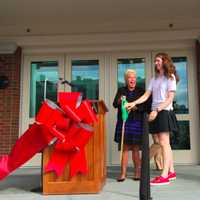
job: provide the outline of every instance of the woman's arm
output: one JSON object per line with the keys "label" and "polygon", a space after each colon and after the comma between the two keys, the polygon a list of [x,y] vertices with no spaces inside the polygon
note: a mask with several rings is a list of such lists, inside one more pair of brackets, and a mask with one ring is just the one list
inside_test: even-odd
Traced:
{"label": "woman's arm", "polygon": [[129,103],[125,104],[125,108],[128,110],[130,110],[136,106],[138,104],[140,104],[144,102],[150,97],[151,93],[151,91],[147,90],[141,97],[134,101]]}
{"label": "woman's arm", "polygon": [[175,95],[175,91],[169,91],[167,96],[166,100],[159,105],[157,109],[158,112],[163,110],[164,109],[169,105],[174,102],[173,101]]}
{"label": "woman's arm", "polygon": [[157,110],[152,111],[149,116],[148,121],[153,121],[157,116],[158,112],[162,111],[162,110],[168,106],[168,105],[172,103],[175,95],[175,92],[173,91],[169,91],[168,94],[168,96],[164,102],[163,102],[158,106]]}
{"label": "woman's arm", "polygon": [[120,88],[118,89],[113,102],[113,106],[114,108],[118,108],[121,104],[122,88]]}

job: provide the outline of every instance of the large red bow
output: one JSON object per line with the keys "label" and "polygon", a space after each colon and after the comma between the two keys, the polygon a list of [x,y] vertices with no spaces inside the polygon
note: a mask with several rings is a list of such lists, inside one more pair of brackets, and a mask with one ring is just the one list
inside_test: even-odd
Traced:
{"label": "large red bow", "polygon": [[93,129],[89,124],[91,124],[97,120],[96,116],[88,100],[85,100],[80,103],[80,93],[69,93],[65,92],[59,94],[59,103],[61,107],[65,112],[66,114],[73,122],[67,131],[61,131],[65,138],[63,142],[58,141],[55,145],[50,159],[45,168],[45,172],[54,171],[59,177],[63,172],[68,162],[70,166],[70,177],[74,176],[77,172],[83,173],[87,173],[87,164],[86,160],[84,147],[88,142],[92,135]]}
{"label": "large red bow", "polygon": [[69,162],[70,168],[70,176],[74,176],[77,172],[86,173],[87,171],[87,165],[84,147],[87,143],[92,135],[93,129],[89,124],[91,124],[97,120],[89,101],[87,100],[82,101],[80,93],[71,93],[63,92],[59,94],[59,104],[61,108],[54,103],[48,100],[44,102],[36,117],[36,121],[17,141],[13,147],[9,155],[0,156],[0,179],[4,178],[31,158],[37,153],[43,150],[48,145],[52,144],[56,141],[51,157],[45,169],[47,171],[55,171],[57,175],[61,175],[67,163]]}
{"label": "large red bow", "polygon": [[77,172],[83,173],[87,173],[87,164],[85,155],[85,151],[84,147],[88,142],[91,136],[92,136],[93,130],[91,127],[86,124],[81,123],[79,124],[72,124],[68,131],[66,133],[66,138],[65,142],[57,142],[54,147],[54,150],[48,163],[46,167],[45,166],[45,171],[54,171],[57,175],[58,176],[62,175],[63,172],[67,163],[69,162],[70,168],[70,177],[74,176]]}

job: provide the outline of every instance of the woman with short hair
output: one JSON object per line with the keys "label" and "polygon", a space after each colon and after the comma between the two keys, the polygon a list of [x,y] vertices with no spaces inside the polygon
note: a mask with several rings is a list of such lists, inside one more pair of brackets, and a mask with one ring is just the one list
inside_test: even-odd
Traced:
{"label": "woman with short hair", "polygon": [[[117,181],[124,181],[126,177],[126,171],[128,160],[128,151],[131,150],[132,152],[132,158],[134,166],[134,174],[133,179],[136,180],[140,180],[141,160],[139,150],[140,150],[140,146],[142,142],[143,126],[143,115],[144,111],[146,108],[146,104],[142,105],[140,105],[134,108],[134,110],[130,110],[128,117],[128,118],[125,123],[124,139],[123,144],[122,154],[121,169],[121,174]],[[115,132],[115,136],[114,141],[120,145],[121,144],[122,130],[122,124],[123,124],[121,108],[121,100],[123,96],[125,97],[128,102],[131,102],[137,99],[144,94],[144,90],[136,86],[136,73],[133,69],[129,69],[125,71],[124,77],[126,85],[127,86],[119,88],[114,99],[113,104],[114,108],[118,108],[117,120]]]}

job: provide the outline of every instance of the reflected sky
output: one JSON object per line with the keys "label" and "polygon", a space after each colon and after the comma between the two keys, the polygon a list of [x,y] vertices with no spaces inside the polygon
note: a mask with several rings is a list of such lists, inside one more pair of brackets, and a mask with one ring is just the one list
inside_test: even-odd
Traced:
{"label": "reflected sky", "polygon": [[43,81],[47,78],[49,80],[54,82],[58,81],[58,66],[48,66],[48,61],[47,64],[46,62],[47,66],[42,66],[41,68],[40,63],[41,62],[35,62],[31,64],[32,72],[32,76],[35,76],[36,80],[39,81]]}
{"label": "reflected sky", "polygon": [[144,63],[137,63],[135,64],[118,64],[118,81],[120,82],[124,82],[124,74],[127,69],[134,69],[136,71],[137,75],[137,77],[141,77],[143,80],[145,76],[144,65]]}
{"label": "reflected sky", "polygon": [[84,65],[78,66],[74,66],[73,64],[72,69],[72,80],[76,80],[78,78],[76,77],[81,77],[83,79],[87,79],[98,80],[99,78],[99,65],[95,65],[85,66]]}
{"label": "reflected sky", "polygon": [[[188,107],[188,88],[187,65],[187,58],[185,57],[176,57],[172,58],[176,67],[177,72],[180,78],[180,80],[177,85],[177,90],[175,99],[177,104],[180,105],[184,105],[187,109]],[[72,80],[77,80],[77,77],[81,77],[82,81],[84,79],[98,80],[99,78],[99,67],[98,60],[91,60],[85,61],[79,60],[74,62],[77,62],[73,64],[74,60],[72,63]],[[44,62],[31,62],[32,72],[33,73],[35,78],[37,81],[41,81],[45,80],[45,77],[54,82],[58,81],[58,62],[56,61],[46,61]],[[127,69],[131,68],[136,70],[137,76],[143,79],[145,79],[145,59],[143,58],[134,58],[132,59],[118,59],[118,82],[124,83],[124,73]],[[85,63],[83,62],[87,62],[87,64]]]}
{"label": "reflected sky", "polygon": [[137,78],[139,77],[143,79],[145,78],[145,62],[144,64],[145,59],[143,58],[135,58],[129,59],[126,58],[122,59],[118,59],[118,82],[120,82],[124,83],[124,74],[127,69],[133,69],[135,70],[137,74]]}
{"label": "reflected sky", "polygon": [[175,57],[177,58],[172,58],[176,67],[177,73],[178,74],[180,79],[178,83],[177,84],[177,89],[175,99],[177,104],[186,106],[184,107],[187,108],[188,108],[188,84],[187,67],[187,58],[185,57]]}
{"label": "reflected sky", "polygon": [[[177,85],[177,89],[175,98],[176,104],[180,105],[178,106],[183,106],[186,108],[188,108],[188,86],[187,67],[187,58],[185,57],[174,57],[173,60],[176,67],[177,72],[180,78],[180,80]],[[135,59],[118,59],[118,82],[123,83],[124,83],[124,73],[126,70],[127,69],[132,68],[130,69],[135,69],[137,73],[137,77],[139,77],[143,79],[145,78],[145,66],[144,59],[140,58],[140,60],[137,58]],[[133,62],[139,60],[140,62]]]}

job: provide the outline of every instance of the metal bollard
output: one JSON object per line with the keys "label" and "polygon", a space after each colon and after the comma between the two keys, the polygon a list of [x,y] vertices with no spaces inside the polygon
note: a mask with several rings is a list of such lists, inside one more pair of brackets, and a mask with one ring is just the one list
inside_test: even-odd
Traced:
{"label": "metal bollard", "polygon": [[138,199],[143,200],[152,200],[150,189],[150,167],[149,150],[149,134],[147,118],[147,114],[145,112],[143,120],[143,130],[144,130],[143,134],[142,151],[142,156],[141,173],[141,177],[139,193],[140,198]]}

